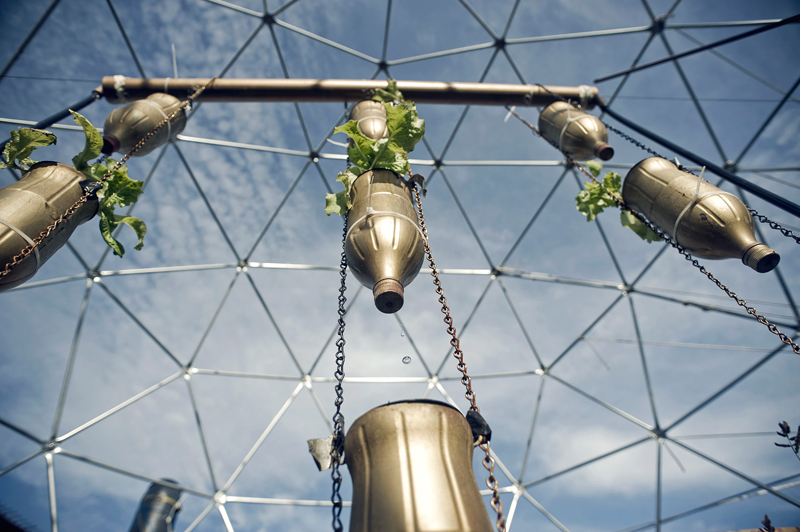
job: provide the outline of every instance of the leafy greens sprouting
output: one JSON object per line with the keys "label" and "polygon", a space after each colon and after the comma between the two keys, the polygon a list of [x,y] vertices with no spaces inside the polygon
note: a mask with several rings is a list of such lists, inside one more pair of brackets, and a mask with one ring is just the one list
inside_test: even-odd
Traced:
{"label": "leafy greens sprouting", "polygon": [[[99,200],[100,231],[103,238],[117,256],[123,257],[125,250],[121,243],[113,237],[112,232],[122,223],[132,228],[138,238],[136,250],[142,249],[146,228],[145,223],[137,217],[114,214],[115,206],[126,207],[136,202],[143,189],[143,182],[131,179],[127,173],[127,164],[113,170],[96,194]],[[0,168],[11,168],[26,171],[37,162],[29,158],[35,149],[56,143],[56,136],[48,131],[19,127],[19,131],[10,131],[11,140],[6,144],[3,154],[7,162],[0,161]],[[89,162],[99,157],[103,144],[102,135],[85,117],[72,110],[75,122],[83,128],[86,138],[83,151],[72,159],[74,167],[90,180],[100,182],[107,173],[116,166],[117,162],[111,158],[93,163]]]}
{"label": "leafy greens sprouting", "polygon": [[414,102],[404,100],[395,81],[391,81],[387,90],[377,89],[372,100],[382,102],[386,110],[388,137],[376,140],[371,139],[362,134],[356,120],[351,120],[335,129],[333,133],[345,133],[351,141],[348,150],[348,154],[351,165],[337,176],[337,180],[343,184],[344,190],[337,193],[326,195],[326,214],[346,214],[351,207],[350,196],[350,189],[355,180],[363,173],[376,168],[391,170],[401,176],[411,173],[407,155],[423,137],[425,129],[425,121],[419,118]]}
{"label": "leafy greens sprouting", "polygon": [[[578,193],[575,199],[577,206],[577,210],[584,214],[589,222],[593,221],[606,208],[619,206],[614,197],[621,198],[620,192],[622,183],[621,175],[612,171],[604,176],[602,183],[591,181],[584,183],[585,189]],[[649,243],[664,240],[642,222],[626,210],[620,209],[620,220],[622,225],[629,228],[641,238]],[[587,166],[595,177],[599,176],[602,169],[602,164],[596,161],[588,161]]]}

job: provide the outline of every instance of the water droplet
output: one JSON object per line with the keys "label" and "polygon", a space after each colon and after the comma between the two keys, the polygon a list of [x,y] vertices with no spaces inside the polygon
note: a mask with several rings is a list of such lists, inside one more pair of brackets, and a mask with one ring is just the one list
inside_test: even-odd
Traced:
{"label": "water droplet", "polygon": [[403,329],[401,327],[401,337],[405,337],[405,333]]}
{"label": "water droplet", "polygon": [[409,364],[411,361],[412,360],[410,356],[404,356],[402,360],[403,363],[405,364]]}

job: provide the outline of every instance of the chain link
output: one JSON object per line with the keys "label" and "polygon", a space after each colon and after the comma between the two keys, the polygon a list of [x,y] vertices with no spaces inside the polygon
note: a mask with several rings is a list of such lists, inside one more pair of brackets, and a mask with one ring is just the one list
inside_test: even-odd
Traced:
{"label": "chain link", "polygon": [[[606,190],[621,208],[629,212],[676,250],[687,260],[719,288],[723,291],[749,314],[756,318],[758,322],[764,325],[784,343],[790,346],[796,354],[800,354],[800,346],[766,319],[763,315],[759,314],[754,307],[747,305],[746,300],[740,299],[736,293],[732,291],[687,252],[685,248],[679,244],[671,237],[639,213],[629,207],[622,198]],[[568,163],[577,168],[593,182],[602,186],[601,182],[596,179],[594,175],[568,155],[562,152]],[[552,145],[561,151],[558,146],[541,135],[537,129],[514,111],[509,109],[512,114]],[[791,232],[782,228],[776,223],[774,228],[771,221],[770,227],[783,231]],[[755,211],[751,210],[751,215],[760,216]],[[797,239],[795,235],[786,235]],[[759,219],[759,221],[767,221],[764,216],[764,220]]]}
{"label": "chain link", "polygon": [[479,446],[485,453],[482,463],[488,474],[486,481],[486,485],[492,492],[491,506],[497,515],[496,522],[496,527],[499,532],[503,532],[506,530],[505,519],[503,513],[503,506],[499,496],[497,481],[494,475],[494,470],[495,462],[490,453],[490,441],[485,441],[482,435],[479,440]]}
{"label": "chain link", "polygon": [[335,386],[336,398],[334,402],[336,409],[332,419],[334,424],[333,443],[331,454],[332,462],[331,476],[332,480],[332,493],[331,500],[333,504],[332,512],[333,516],[332,524],[334,532],[342,532],[343,528],[340,516],[342,511],[342,498],[340,494],[340,489],[342,481],[342,476],[339,469],[343,449],[344,429],[344,417],[340,410],[343,400],[342,382],[345,375],[344,370],[345,355],[344,351],[345,341],[344,337],[345,327],[344,317],[346,312],[345,304],[347,300],[345,296],[347,269],[347,260],[345,250],[345,240],[347,232],[347,214],[345,214],[340,265],[341,284],[339,289],[338,304],[338,338],[336,342],[337,349],[336,356],[336,368],[334,374],[337,382]]}
{"label": "chain link", "polygon": [[766,216],[759,214],[755,209],[749,209],[750,214],[760,222],[768,224],[770,228],[780,231],[783,235],[787,237],[792,238],[800,245],[800,236],[796,235],[790,230],[784,228],[776,222],[769,220]]}
{"label": "chain link", "polygon": [[412,188],[416,204],[420,227],[423,235],[424,249],[431,271],[436,292],[439,297],[438,300],[441,305],[441,312],[446,316],[442,319],[447,326],[446,332],[451,335],[450,345],[454,348],[453,355],[458,362],[457,367],[462,376],[461,381],[466,389],[465,396],[470,403],[470,409],[480,412],[480,410],[476,403],[476,397],[471,385],[471,379],[467,372],[467,367],[463,359],[463,353],[460,348],[460,342],[457,336],[446,298],[443,291],[437,267],[433,259],[429,243],[426,225],[419,194],[416,183],[412,183]]}
{"label": "chain link", "polygon": [[[443,321],[447,326],[446,332],[451,336],[450,345],[454,348],[453,355],[457,361],[457,368],[462,375],[461,382],[466,388],[465,396],[470,403],[470,409],[480,413],[476,400],[476,395],[472,389],[471,379],[468,374],[466,364],[463,359],[464,354],[460,348],[460,342],[456,332],[439,277],[438,270],[433,258],[429,243],[426,224],[419,194],[416,183],[411,183],[415,201],[420,227],[423,237],[424,249],[431,271],[436,292],[439,296],[438,300],[442,307],[441,311],[444,315]],[[490,454],[489,442],[482,436],[478,440],[480,448],[486,453],[482,463],[489,473],[486,483],[493,493],[491,505],[497,515],[496,525],[498,532],[505,532],[505,520],[497,486],[497,481],[493,474],[494,470],[494,460]]]}
{"label": "chain link", "polygon": [[[71,216],[95,194],[96,191],[84,191],[83,195],[71,206],[45,229],[39,235],[8,263],[0,273],[0,280],[11,273],[12,269],[30,255],[38,245],[51,235],[56,228]],[[172,113],[161,121],[148,133],[126,154],[120,160],[116,165],[104,174],[98,183],[103,186],[117,170],[134,154],[138,151],[165,125],[181,111],[187,109],[198,96],[218,78],[214,77],[205,85],[198,89]]]}

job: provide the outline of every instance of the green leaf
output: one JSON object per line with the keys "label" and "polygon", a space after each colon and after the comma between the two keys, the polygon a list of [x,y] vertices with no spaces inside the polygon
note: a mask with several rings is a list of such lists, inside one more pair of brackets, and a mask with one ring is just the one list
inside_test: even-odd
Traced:
{"label": "green leaf", "polygon": [[350,196],[350,190],[354,181],[365,171],[358,167],[351,166],[337,176],[337,180],[343,184],[344,190],[334,194],[326,194],[326,207],[325,211],[327,215],[335,213],[343,216],[348,212],[351,207]]}
{"label": "green leaf", "polygon": [[394,80],[390,80],[387,89],[376,89],[373,97],[371,98],[375,101],[378,101],[386,103],[396,102],[394,101],[402,102],[404,99],[401,92],[397,89],[397,82]]}
{"label": "green leaf", "polygon": [[9,168],[27,171],[29,167],[37,163],[29,157],[36,148],[50,145],[56,143],[56,137],[53,133],[43,130],[19,127],[19,131],[10,131],[11,138],[6,145],[3,152],[6,162],[0,161],[0,168]]}
{"label": "green leaf", "polygon": [[[125,252],[124,248],[121,243],[116,240],[112,235],[112,231],[116,227],[111,220],[107,212],[101,210],[99,213],[100,216],[99,227],[103,238],[112,249],[115,255],[122,257]],[[111,214],[112,218],[113,214]]]}
{"label": "green leaf", "polygon": [[70,110],[74,118],[75,122],[79,124],[83,129],[86,137],[85,144],[83,151],[72,159],[74,167],[78,170],[83,172],[84,169],[88,167],[87,162],[98,157],[101,152],[103,144],[103,140],[101,135],[97,129],[82,115],[74,111]]}
{"label": "green leaf", "polygon": [[138,251],[142,249],[143,245],[143,240],[147,230],[145,223],[139,218],[131,216],[124,216],[114,215],[116,225],[125,224],[132,228],[138,238],[138,242],[134,249]]}
{"label": "green leaf", "polygon": [[[127,174],[127,166],[123,165],[114,171],[97,195],[100,200],[99,212],[100,216],[100,228],[103,238],[118,256],[122,257],[125,251],[123,246],[113,237],[112,233],[119,224],[125,224],[131,227],[139,239],[136,250],[142,249],[143,241],[146,231],[146,225],[138,218],[113,214],[117,205],[123,207],[135,203],[143,190],[143,182],[131,179]],[[87,167],[97,175],[101,175],[107,172],[107,167],[99,163]],[[112,167],[117,163],[109,157],[106,161],[108,167]]]}
{"label": "green leaf", "polygon": [[[102,190],[97,195],[102,198],[100,208],[112,208],[116,205],[125,206],[135,203],[143,190],[143,182],[134,180],[128,177],[127,172],[127,165],[123,165],[112,173],[111,177],[106,181]],[[105,161],[110,168],[117,163],[110,158]]]}
{"label": "green leaf", "polygon": [[[337,127],[334,131],[336,133],[345,133],[352,141],[348,151],[348,156],[352,164],[359,167],[369,168],[371,163],[376,157],[378,149],[377,145],[380,141],[375,141],[363,135],[360,130],[356,120],[351,120],[341,126]],[[380,139],[385,143],[387,139]]]}
{"label": "green leaf", "polygon": [[390,146],[403,151],[405,155],[413,150],[415,146],[423,137],[425,130],[425,124],[424,120],[420,119],[416,110],[416,105],[412,102],[405,102],[402,104],[394,106],[388,104],[384,104],[387,112],[387,128],[389,132],[389,136]]}
{"label": "green leaf", "polygon": [[80,171],[89,179],[95,181],[101,181],[104,176],[108,171],[108,168],[102,163],[98,163],[100,162],[90,165],[88,165]]}
{"label": "green leaf", "polygon": [[585,163],[587,167],[590,171],[594,177],[598,177],[602,170],[603,165],[602,162],[595,159],[596,160],[590,160]]}
{"label": "green leaf", "polygon": [[629,228],[641,238],[649,243],[654,242],[663,241],[663,238],[653,231],[637,218],[630,212],[626,210],[621,210],[620,215],[621,224],[625,227]]}
{"label": "green leaf", "polygon": [[99,224],[101,233],[103,238],[112,249],[115,255],[122,257],[125,252],[124,246],[119,241],[114,238],[113,233],[117,226],[121,224],[125,224],[132,228],[138,238],[138,242],[134,249],[141,250],[143,246],[143,240],[147,229],[145,224],[141,219],[131,216],[118,215],[113,214],[113,210],[103,209],[100,212],[100,220]]}
{"label": "green leaf", "polygon": [[350,189],[357,178],[366,171],[360,168],[361,167],[350,166],[342,173],[338,174],[337,179],[338,182],[342,182],[345,189],[349,194]]}
{"label": "green leaf", "polygon": [[344,190],[334,194],[326,194],[326,204],[325,213],[329,216],[334,213],[344,216],[349,210],[351,206],[349,199],[349,191]]}
{"label": "green leaf", "polygon": [[[353,166],[349,168],[336,179],[344,184],[346,196],[336,201],[330,193],[326,200],[326,213],[330,214],[334,212],[344,214],[350,208],[349,195],[350,187],[355,179],[366,171],[379,168],[389,170],[403,176],[411,171],[407,155],[423,137],[426,124],[419,117],[413,102],[404,102],[395,82],[390,82],[388,91],[377,90],[375,100],[384,101],[387,117],[388,138],[373,140],[362,134],[357,121],[352,120],[336,128],[333,132],[346,134],[351,141],[348,150],[348,157]],[[402,102],[396,106],[390,103],[398,99]]]}
{"label": "green leaf", "polygon": [[619,196],[619,192],[621,187],[621,176],[615,172],[608,172],[604,178],[602,184],[592,181],[584,183],[585,190],[581,191],[575,198],[578,210],[587,216],[587,221],[592,221],[606,208],[618,206],[613,195]]}
{"label": "green leaf", "polygon": [[615,172],[608,172],[604,177],[603,182],[603,186],[606,190],[612,194],[619,196],[620,190],[621,190],[622,180],[621,175]]}

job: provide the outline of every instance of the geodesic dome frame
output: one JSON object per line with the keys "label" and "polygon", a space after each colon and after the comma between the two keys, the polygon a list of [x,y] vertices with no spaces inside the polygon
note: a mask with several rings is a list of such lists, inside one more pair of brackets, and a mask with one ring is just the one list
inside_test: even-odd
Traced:
{"label": "geodesic dome frame", "polygon": [[[159,153],[131,162],[131,174],[146,179],[145,195],[133,211],[150,225],[145,249],[115,260],[88,223],[33,281],[0,297],[3,329],[0,351],[0,500],[38,529],[109,529],[127,527],[148,481],[175,477],[186,493],[176,530],[259,530],[274,526],[306,528],[330,526],[329,477],[316,471],[304,441],[330,432],[336,292],[341,220],[324,217],[322,198],[344,165],[344,150],[326,141],[345,115],[342,104],[207,104],[197,105],[184,135]],[[643,243],[607,215],[590,225],[573,208],[581,179],[554,150],[496,108],[419,105],[427,124],[426,142],[411,154],[413,167],[429,177],[424,206],[433,248],[482,410],[490,424],[510,529],[612,530],[753,528],[767,512],[776,525],[797,524],[798,473],[796,458],[772,445],[777,421],[795,423],[797,358],[666,246]],[[784,4],[718,7],[702,3],[502,4],[486,2],[321,4],[302,0],[275,6],[255,2],[61,2],[29,2],[5,14],[2,123],[28,125],[84,97],[104,75],[174,76],[172,43],[180,76],[424,79],[574,85],[792,15]],[[662,135],[736,171],[740,175],[797,203],[797,124],[795,24],[599,85],[611,108]],[[424,270],[408,289],[406,306],[398,315],[380,316],[352,279],[348,291],[345,416],[349,420],[388,400],[426,396],[465,405],[433,292]],[[761,276],[734,262],[704,262],[711,271],[796,339],[799,254],[795,243],[760,225],[762,238],[783,255],[778,271]],[[48,158],[68,162],[84,142],[66,121]],[[647,154],[611,135],[617,155],[605,168],[623,172]],[[745,193],[745,203],[792,229],[798,220]],[[84,112],[98,126],[112,106],[97,102]],[[534,110],[519,111],[534,122]],[[3,186],[15,178],[3,171]],[[485,474],[476,460],[478,483]]]}

